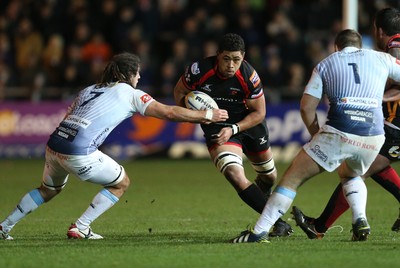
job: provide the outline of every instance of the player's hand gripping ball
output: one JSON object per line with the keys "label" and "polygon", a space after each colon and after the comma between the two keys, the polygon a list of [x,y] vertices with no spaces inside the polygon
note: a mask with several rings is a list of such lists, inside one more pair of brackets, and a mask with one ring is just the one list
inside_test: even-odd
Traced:
{"label": "player's hand gripping ball", "polygon": [[216,102],[208,95],[207,94],[200,91],[192,91],[185,96],[185,104],[187,108],[194,110],[207,110],[218,109],[218,106]]}

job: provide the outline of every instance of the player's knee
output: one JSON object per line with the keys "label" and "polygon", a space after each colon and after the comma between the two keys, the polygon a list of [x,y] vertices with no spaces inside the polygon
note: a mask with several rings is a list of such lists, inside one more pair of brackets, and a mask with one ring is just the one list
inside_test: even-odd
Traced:
{"label": "player's knee", "polygon": [[120,186],[121,188],[124,192],[129,188],[130,184],[130,179],[127,174],[125,174],[124,179],[121,181]]}
{"label": "player's knee", "polygon": [[231,169],[226,169],[230,166],[236,166],[242,169],[243,169],[242,158],[238,155],[234,153],[230,152],[223,152],[219,154],[214,158],[214,163],[221,173],[225,175],[226,172],[235,172],[230,170],[233,170]]}
{"label": "player's knee", "polygon": [[256,172],[258,175],[268,177],[274,179],[276,178],[277,174],[277,173],[273,158],[270,158],[270,159],[266,161],[254,162],[251,163],[253,168]]}
{"label": "player's knee", "polygon": [[120,177],[121,178],[118,182],[114,187],[124,192],[129,188],[130,184],[130,179],[124,168],[121,166],[122,169]]}
{"label": "player's knee", "polygon": [[45,202],[47,202],[51,200],[51,199],[62,191],[62,188],[58,188],[58,189],[46,187],[43,185],[41,185],[38,189],[40,194]]}

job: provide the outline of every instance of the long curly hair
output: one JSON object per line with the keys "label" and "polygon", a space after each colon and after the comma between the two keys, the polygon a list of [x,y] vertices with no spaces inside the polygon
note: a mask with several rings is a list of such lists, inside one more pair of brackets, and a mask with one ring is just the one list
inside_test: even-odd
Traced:
{"label": "long curly hair", "polygon": [[106,86],[112,83],[119,82],[123,82],[129,84],[133,86],[130,81],[131,75],[136,75],[139,70],[140,65],[140,61],[139,57],[135,55],[130,53],[125,52],[120,54],[115,55],[107,65],[104,70],[100,82],[95,86],[100,87]]}

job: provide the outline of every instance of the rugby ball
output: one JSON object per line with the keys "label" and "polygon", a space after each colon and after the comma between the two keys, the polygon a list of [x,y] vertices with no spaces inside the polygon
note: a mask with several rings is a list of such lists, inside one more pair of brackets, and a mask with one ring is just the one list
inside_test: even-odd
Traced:
{"label": "rugby ball", "polygon": [[207,94],[203,92],[199,91],[192,91],[185,96],[185,104],[187,108],[194,110],[207,110],[218,109],[218,106],[216,102]]}

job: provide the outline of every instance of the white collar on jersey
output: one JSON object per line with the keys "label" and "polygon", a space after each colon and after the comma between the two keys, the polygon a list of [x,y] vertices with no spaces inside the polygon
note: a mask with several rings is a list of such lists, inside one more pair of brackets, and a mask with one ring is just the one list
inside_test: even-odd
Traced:
{"label": "white collar on jersey", "polygon": [[350,47],[346,47],[341,50],[341,52],[350,53],[361,49],[356,47],[352,47],[348,46]]}

